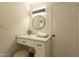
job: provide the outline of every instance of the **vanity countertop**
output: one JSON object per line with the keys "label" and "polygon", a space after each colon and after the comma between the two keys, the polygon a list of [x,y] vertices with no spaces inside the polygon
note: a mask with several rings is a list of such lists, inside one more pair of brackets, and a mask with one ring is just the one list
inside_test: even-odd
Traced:
{"label": "vanity countertop", "polygon": [[27,35],[19,34],[15,37],[19,38],[23,38],[31,40],[41,41],[45,42],[52,37],[50,36],[49,36],[45,38],[39,37],[36,35]]}

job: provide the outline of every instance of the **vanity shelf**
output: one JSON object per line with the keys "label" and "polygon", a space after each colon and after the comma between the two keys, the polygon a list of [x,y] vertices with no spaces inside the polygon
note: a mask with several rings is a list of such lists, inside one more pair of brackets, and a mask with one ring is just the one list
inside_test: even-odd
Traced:
{"label": "vanity shelf", "polygon": [[28,46],[33,47],[36,51],[35,56],[38,57],[45,57],[48,56],[46,57],[50,56],[50,40],[51,36],[49,36],[46,38],[37,37],[37,35],[17,35],[17,43]]}

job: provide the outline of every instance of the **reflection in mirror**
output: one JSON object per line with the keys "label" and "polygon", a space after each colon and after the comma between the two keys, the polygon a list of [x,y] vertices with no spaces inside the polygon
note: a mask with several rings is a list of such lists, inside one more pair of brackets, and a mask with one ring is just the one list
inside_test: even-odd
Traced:
{"label": "reflection in mirror", "polygon": [[39,15],[38,15],[34,17],[32,21],[32,25],[34,29],[39,30],[43,28],[45,24],[45,20],[43,16]]}

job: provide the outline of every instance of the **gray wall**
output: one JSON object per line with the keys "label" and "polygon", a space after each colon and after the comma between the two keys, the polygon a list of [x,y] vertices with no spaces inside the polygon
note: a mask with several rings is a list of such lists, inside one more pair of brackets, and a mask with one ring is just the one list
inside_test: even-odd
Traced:
{"label": "gray wall", "polygon": [[20,33],[21,34],[26,33],[24,32],[28,29],[29,25],[28,26],[29,22],[28,23],[29,19],[28,16],[29,18],[29,7],[27,3],[26,4],[24,3],[0,3],[0,56],[8,55],[8,54],[12,53],[12,50],[13,52],[16,46],[15,42],[16,44],[16,39],[15,41],[16,37],[16,33]]}

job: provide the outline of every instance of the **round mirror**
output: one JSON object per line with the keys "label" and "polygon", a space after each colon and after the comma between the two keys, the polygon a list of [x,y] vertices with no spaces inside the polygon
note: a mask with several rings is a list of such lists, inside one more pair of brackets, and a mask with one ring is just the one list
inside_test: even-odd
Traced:
{"label": "round mirror", "polygon": [[43,16],[39,15],[38,15],[34,17],[32,23],[34,29],[39,30],[43,28],[45,24],[45,20]]}

